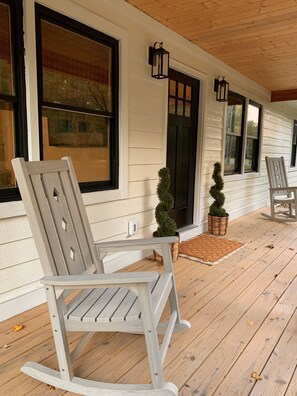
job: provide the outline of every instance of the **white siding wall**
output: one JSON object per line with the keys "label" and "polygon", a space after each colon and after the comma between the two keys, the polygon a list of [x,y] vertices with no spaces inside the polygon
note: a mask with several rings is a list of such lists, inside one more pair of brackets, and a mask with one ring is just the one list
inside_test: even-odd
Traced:
{"label": "white siding wall", "polygon": [[[264,160],[265,155],[283,155],[289,165],[292,129],[294,114],[285,107],[269,104],[269,95],[267,91],[130,6],[122,0],[83,0],[42,0],[41,3],[119,39],[121,43],[121,58],[120,135],[121,143],[120,158],[121,170],[119,191],[85,194],[84,199],[95,240],[126,238],[127,220],[134,218],[140,223],[137,238],[150,236],[155,229],[154,210],[157,200],[155,195],[158,169],[166,163],[167,82],[150,78],[150,68],[147,63],[148,47],[156,41],[164,41],[164,46],[171,54],[171,66],[200,80],[201,90],[200,94],[195,201],[195,223],[202,232],[211,200],[208,191],[212,183],[211,176],[214,162],[223,160],[225,112],[226,106],[214,100],[213,81],[220,74],[225,75],[231,89],[262,104],[264,109],[263,135],[261,157],[261,168],[258,174],[230,176],[225,178],[226,207],[232,218],[266,204],[267,198],[267,182]],[[43,275],[29,226],[21,202],[0,204],[0,305],[0,320],[27,309],[44,300],[38,279]],[[25,0],[24,4],[25,24],[26,70],[30,159],[38,159],[36,82],[34,28],[34,0]],[[290,170],[290,180],[297,183],[297,172]],[[110,261],[110,268],[116,268],[121,259],[117,256],[114,262]],[[122,261],[127,262],[138,257],[125,256]]]}

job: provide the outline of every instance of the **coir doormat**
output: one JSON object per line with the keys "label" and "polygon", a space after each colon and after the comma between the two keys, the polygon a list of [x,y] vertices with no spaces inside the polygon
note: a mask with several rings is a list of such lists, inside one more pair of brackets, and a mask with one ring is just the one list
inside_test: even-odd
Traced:
{"label": "coir doormat", "polygon": [[212,265],[216,264],[225,258],[229,256],[246,245],[242,243],[234,240],[230,240],[207,234],[202,234],[187,241],[181,243],[179,249],[179,255],[190,259],[195,260],[208,265]]}

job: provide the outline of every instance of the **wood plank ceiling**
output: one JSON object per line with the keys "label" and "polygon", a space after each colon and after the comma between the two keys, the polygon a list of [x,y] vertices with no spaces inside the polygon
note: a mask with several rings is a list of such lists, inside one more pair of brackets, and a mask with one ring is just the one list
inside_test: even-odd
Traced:
{"label": "wood plank ceiling", "polygon": [[272,92],[271,101],[297,100],[297,0],[160,0],[125,0],[129,3],[214,56]]}

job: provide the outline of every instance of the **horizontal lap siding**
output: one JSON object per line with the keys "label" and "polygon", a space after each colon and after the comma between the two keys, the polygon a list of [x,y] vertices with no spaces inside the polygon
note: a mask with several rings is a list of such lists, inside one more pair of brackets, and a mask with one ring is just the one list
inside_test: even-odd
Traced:
{"label": "horizontal lap siding", "polygon": [[202,170],[203,178],[201,192],[202,202],[201,206],[202,214],[201,212],[202,222],[206,221],[211,201],[209,193],[209,189],[213,182],[211,177],[213,170],[213,164],[216,162],[221,162],[222,158],[223,136],[223,129],[225,116],[224,115],[224,107],[219,103],[214,101],[214,96],[212,88],[211,86],[207,93],[207,103],[205,117],[205,129],[203,153],[203,165]]}
{"label": "horizontal lap siding", "polygon": [[10,300],[29,291],[36,289],[36,283],[42,276],[41,265],[37,253],[28,221],[25,216],[11,218],[0,220],[0,304]]}
{"label": "horizontal lap siding", "polygon": [[[265,112],[264,119],[263,132],[265,144],[263,148],[262,158],[264,162],[265,156],[283,156],[284,158],[287,171],[288,179],[290,185],[294,185],[294,181],[297,181],[297,174],[295,170],[290,168],[292,141],[293,117],[287,116],[289,115],[278,114],[270,109]],[[265,163],[262,163],[263,174],[267,175]]]}

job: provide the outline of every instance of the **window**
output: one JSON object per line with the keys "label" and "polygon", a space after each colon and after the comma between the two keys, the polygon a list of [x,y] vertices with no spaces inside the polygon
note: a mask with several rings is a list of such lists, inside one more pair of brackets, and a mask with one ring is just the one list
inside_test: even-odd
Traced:
{"label": "window", "polygon": [[71,156],[82,191],[91,191],[117,188],[118,184],[118,41],[78,22],[50,10],[40,5],[36,5],[37,41],[40,142],[41,159],[58,159],[65,155]]}
{"label": "window", "polygon": [[225,166],[224,168],[225,174],[239,173],[241,168],[242,143],[243,139],[244,116],[245,104],[245,98],[239,95],[229,91],[228,99],[227,118],[226,138],[225,145]]}
{"label": "window", "polygon": [[256,102],[249,101],[247,115],[247,135],[246,140],[245,159],[244,168],[245,172],[257,171],[258,169],[259,142],[260,126],[261,110],[261,106],[255,103]]}
{"label": "window", "polygon": [[292,140],[292,147],[291,158],[291,162],[290,166],[293,167],[297,166],[296,165],[296,159],[297,141],[297,120],[294,120],[294,124]]}
{"label": "window", "polygon": [[261,112],[262,106],[252,101],[246,102],[246,98],[233,92],[229,91],[228,99],[227,116],[226,136],[225,143],[225,148],[224,171],[225,175],[239,173],[255,172],[258,170],[259,154],[260,130]]}
{"label": "window", "polygon": [[11,159],[18,155],[27,158],[26,119],[25,117],[26,111],[24,94],[25,96],[23,47],[22,6],[21,1],[0,1],[0,202],[14,200],[20,198],[16,185],[14,175],[11,164]]}

